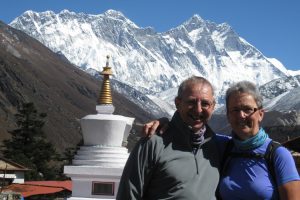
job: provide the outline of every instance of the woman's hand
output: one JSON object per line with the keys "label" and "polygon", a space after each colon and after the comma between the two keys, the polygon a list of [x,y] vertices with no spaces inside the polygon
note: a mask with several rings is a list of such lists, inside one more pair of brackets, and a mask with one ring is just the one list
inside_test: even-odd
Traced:
{"label": "woman's hand", "polygon": [[169,119],[165,117],[164,117],[157,120],[151,121],[145,124],[144,124],[142,132],[145,136],[151,137],[153,135],[157,132],[161,134],[162,134],[166,131],[168,127]]}

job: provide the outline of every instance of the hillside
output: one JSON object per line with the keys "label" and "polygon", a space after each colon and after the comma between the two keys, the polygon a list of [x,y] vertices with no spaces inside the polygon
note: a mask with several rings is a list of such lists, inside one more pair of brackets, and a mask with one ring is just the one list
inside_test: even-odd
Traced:
{"label": "hillside", "polygon": [[[13,29],[0,21],[0,125],[0,141],[9,137],[8,131],[15,128],[14,117],[18,107],[24,102],[33,102],[39,112],[45,112],[48,116],[44,129],[48,139],[52,142],[60,152],[67,147],[76,145],[81,139],[79,119],[88,114],[96,113],[95,108],[101,82],[88,74],[77,68],[59,55],[54,53],[35,39],[20,31]],[[113,90],[113,103],[116,108],[115,114],[119,114],[131,117],[135,117],[138,122],[146,121],[153,117],[146,113],[141,109],[118,93]],[[99,65],[105,65],[105,63],[99,63]]]}

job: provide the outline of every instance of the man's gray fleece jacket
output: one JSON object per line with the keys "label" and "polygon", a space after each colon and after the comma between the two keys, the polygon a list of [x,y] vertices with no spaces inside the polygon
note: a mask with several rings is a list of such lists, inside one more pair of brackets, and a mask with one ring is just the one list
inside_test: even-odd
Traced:
{"label": "man's gray fleece jacket", "polygon": [[124,169],[121,179],[117,196],[117,200],[145,199],[150,200],[164,200],[168,199],[185,200],[211,200],[216,199],[215,194],[219,179],[219,173],[218,169],[220,164],[219,151],[215,135],[207,125],[204,142],[200,147],[196,155],[193,154],[190,139],[190,132],[188,128],[182,121],[177,111],[171,121],[168,130],[160,136],[156,134],[150,138],[142,138],[137,144],[131,153]]}

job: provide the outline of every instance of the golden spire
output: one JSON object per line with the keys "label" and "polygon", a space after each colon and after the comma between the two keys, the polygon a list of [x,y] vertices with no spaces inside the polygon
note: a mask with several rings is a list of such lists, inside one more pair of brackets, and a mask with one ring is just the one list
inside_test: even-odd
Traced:
{"label": "golden spire", "polygon": [[110,66],[109,68],[109,56],[107,56],[106,66],[104,68],[103,66],[103,71],[99,74],[103,75],[103,81],[102,86],[99,97],[98,101],[98,105],[108,104],[112,104],[112,100],[110,84],[109,75],[112,75],[112,71]]}

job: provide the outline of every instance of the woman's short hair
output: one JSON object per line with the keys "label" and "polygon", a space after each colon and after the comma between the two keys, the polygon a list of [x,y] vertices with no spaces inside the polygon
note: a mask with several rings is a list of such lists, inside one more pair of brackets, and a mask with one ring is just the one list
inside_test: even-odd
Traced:
{"label": "woman's short hair", "polygon": [[263,99],[258,89],[255,84],[249,81],[241,81],[234,84],[230,87],[227,89],[226,94],[225,101],[226,99],[226,108],[228,109],[228,103],[229,98],[232,94],[237,92],[240,93],[247,93],[251,95],[254,99],[258,107],[259,108],[263,108]]}

